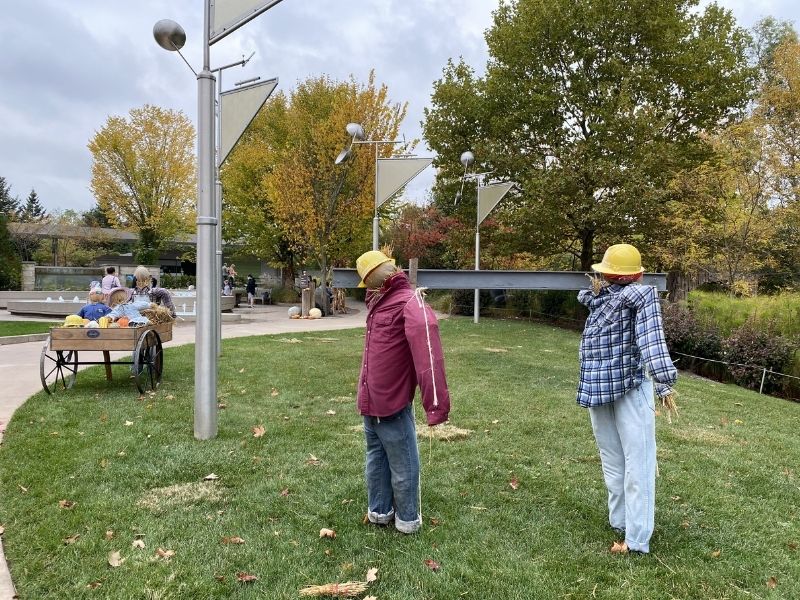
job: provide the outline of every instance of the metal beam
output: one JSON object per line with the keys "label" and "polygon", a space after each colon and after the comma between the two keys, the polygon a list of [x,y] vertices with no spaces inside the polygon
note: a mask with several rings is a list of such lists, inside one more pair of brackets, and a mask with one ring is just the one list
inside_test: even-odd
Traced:
{"label": "metal beam", "polygon": [[[517,289],[542,290],[577,290],[589,288],[589,280],[584,272],[515,271],[484,270],[478,271],[455,270],[417,270],[417,286],[432,289]],[[356,288],[360,279],[355,269],[333,269],[333,288]],[[662,292],[667,290],[665,273],[644,273],[642,283],[654,286]]]}

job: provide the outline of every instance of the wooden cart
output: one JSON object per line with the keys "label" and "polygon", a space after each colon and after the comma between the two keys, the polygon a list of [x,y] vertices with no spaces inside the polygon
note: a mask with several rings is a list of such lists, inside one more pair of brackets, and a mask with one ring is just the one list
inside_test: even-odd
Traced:
{"label": "wooden cart", "polygon": [[[130,364],[133,378],[140,393],[157,388],[161,381],[163,369],[162,343],[172,340],[172,323],[140,327],[118,328],[71,328],[59,327],[51,328],[50,334],[42,350],[40,360],[40,375],[43,388],[49,394],[69,389],[74,385],[79,365],[105,365],[107,380],[112,380],[111,364]],[[111,363],[110,351],[132,351],[132,361]],[[104,361],[79,361],[79,352],[102,351]]]}

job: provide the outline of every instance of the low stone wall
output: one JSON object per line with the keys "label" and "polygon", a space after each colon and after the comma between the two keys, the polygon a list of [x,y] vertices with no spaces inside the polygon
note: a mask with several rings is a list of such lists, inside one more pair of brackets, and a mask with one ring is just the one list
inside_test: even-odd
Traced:
{"label": "low stone wall", "polygon": [[[76,294],[68,292],[56,293],[52,292],[20,291],[1,291],[0,296],[0,309],[6,309],[15,314],[37,314],[45,316],[64,316],[75,313],[89,301],[81,294],[77,294],[78,302],[73,301]],[[233,310],[236,299],[232,296],[220,296],[220,312],[229,312]],[[191,310],[192,305],[195,301],[194,297],[177,296],[173,295],[173,303],[181,309],[184,303],[188,304],[187,309]],[[64,298],[64,302],[58,302],[59,295]],[[44,302],[49,296],[53,302]]]}

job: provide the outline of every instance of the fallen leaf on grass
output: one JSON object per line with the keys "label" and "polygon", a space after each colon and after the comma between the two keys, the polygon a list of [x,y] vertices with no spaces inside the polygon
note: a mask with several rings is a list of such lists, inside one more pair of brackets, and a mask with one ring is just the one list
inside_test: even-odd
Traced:
{"label": "fallen leaf on grass", "polygon": [[113,568],[119,567],[126,560],[121,557],[121,553],[118,551],[111,551],[108,556],[108,564]]}
{"label": "fallen leaf on grass", "polygon": [[109,541],[114,538],[114,531],[112,530],[107,530],[105,533],[105,538],[108,542]]}
{"label": "fallen leaf on grass", "polygon": [[246,543],[241,537],[237,536],[224,536],[221,541],[222,544],[231,544],[238,545]]}
{"label": "fallen leaf on grass", "polygon": [[19,489],[24,493],[26,493],[28,492],[28,488],[25,487],[20,484],[18,484]]}
{"label": "fallen leaf on grass", "polygon": [[711,552],[710,555],[713,558],[719,558],[719,557],[721,554],[721,550],[717,549],[717,550]]}
{"label": "fallen leaf on grass", "polygon": [[282,497],[288,497],[289,495],[289,490],[288,488],[281,490],[280,495]]}
{"label": "fallen leaf on grass", "polygon": [[326,411],[326,415],[327,415],[331,416],[336,415],[336,411],[332,409],[328,409],[330,410]]}
{"label": "fallen leaf on grass", "polygon": [[175,556],[175,551],[171,550],[166,550],[160,547],[156,551],[156,556],[165,560],[168,561]]}
{"label": "fallen leaf on grass", "polygon": [[[798,549],[798,543],[796,542],[790,542],[787,544],[789,549],[795,551]],[[2,535],[2,526],[0,526],[0,535]]]}
{"label": "fallen leaf on grass", "polygon": [[734,422],[735,424],[739,425],[743,424],[743,421],[739,419],[735,419]]}
{"label": "fallen leaf on grass", "polygon": [[252,427],[253,437],[258,438],[264,436],[265,432],[265,428],[262,424],[257,426]]}
{"label": "fallen leaf on grass", "polygon": [[432,559],[425,559],[423,562],[425,566],[426,566],[430,569],[435,572],[439,570],[441,568],[439,564],[440,563],[438,563]]}
{"label": "fallen leaf on grass", "polygon": [[204,477],[203,480],[208,481],[214,480],[218,480],[219,478],[219,476],[213,473],[210,473],[210,474]]}
{"label": "fallen leaf on grass", "polygon": [[245,368],[241,368],[238,372],[240,373],[244,373],[245,372]]}
{"label": "fallen leaf on grass", "polygon": [[93,590],[98,588],[102,585],[102,581],[93,581],[86,585],[86,588]]}
{"label": "fallen leaf on grass", "polygon": [[137,549],[143,549],[145,548],[145,544],[144,540],[140,539],[137,539],[132,542],[132,548]]}
{"label": "fallen leaf on grass", "polygon": [[62,541],[64,545],[69,545],[73,544],[80,538],[80,534],[74,534],[62,540]]}
{"label": "fallen leaf on grass", "polygon": [[219,409],[226,409],[227,407],[228,406],[224,403],[219,403],[218,406]]}
{"label": "fallen leaf on grass", "polygon": [[174,395],[169,394],[171,395],[166,395],[165,398],[167,400],[174,400]]}
{"label": "fallen leaf on grass", "polygon": [[312,454],[310,454],[308,459],[306,460],[306,464],[314,466],[318,466],[322,463],[321,462],[317,457]]}
{"label": "fallen leaf on grass", "polygon": [[126,426],[131,426],[135,423],[134,422],[126,420],[124,424]]}
{"label": "fallen leaf on grass", "polygon": [[436,527],[440,525],[441,523],[440,519],[439,519],[432,517],[428,520],[430,520],[430,524],[432,527]]}
{"label": "fallen leaf on grass", "polygon": [[322,528],[319,533],[319,537],[322,538],[336,538],[336,533],[334,530],[326,528]]}
{"label": "fallen leaf on grass", "polygon": [[271,392],[271,396],[273,397],[277,397],[279,394],[279,392],[274,388],[272,388]]}
{"label": "fallen leaf on grass", "polygon": [[215,574],[214,577],[215,580],[219,582],[224,582],[225,578],[225,576],[223,575]]}
{"label": "fallen leaf on grass", "polygon": [[245,583],[254,581],[258,580],[258,576],[244,572],[237,572],[236,577],[237,581]]}
{"label": "fallen leaf on grass", "polygon": [[500,422],[498,421],[500,420],[496,419],[492,421],[492,424],[497,424]]}
{"label": "fallen leaf on grass", "polygon": [[372,568],[367,571],[366,578],[367,583],[369,583],[373,582],[377,580],[377,576],[378,568]]}
{"label": "fallen leaf on grass", "polygon": [[772,576],[767,580],[766,584],[769,589],[775,589],[777,586],[778,582],[776,577]]}
{"label": "fallen leaf on grass", "polygon": [[58,504],[60,508],[65,509],[72,509],[76,504],[76,502],[68,500],[60,500]]}
{"label": "fallen leaf on grass", "polygon": [[513,490],[517,490],[519,487],[519,481],[516,476],[510,480],[509,485]]}

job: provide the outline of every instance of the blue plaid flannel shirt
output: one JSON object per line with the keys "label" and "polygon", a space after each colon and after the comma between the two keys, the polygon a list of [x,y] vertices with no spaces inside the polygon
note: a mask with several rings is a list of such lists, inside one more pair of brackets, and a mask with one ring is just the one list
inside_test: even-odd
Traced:
{"label": "blue plaid flannel shirt", "polygon": [[596,295],[590,290],[584,290],[578,293],[578,300],[589,308],[590,313],[585,326],[580,345],[580,378],[576,402],[583,407],[591,407],[610,403],[641,384],[645,375],[645,368],[653,380],[657,395],[662,397],[668,394],[677,377],[677,371],[670,358],[664,335],[659,303],[656,289],[651,286],[632,284],[623,286],[612,284]]}

